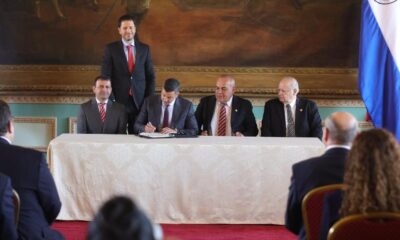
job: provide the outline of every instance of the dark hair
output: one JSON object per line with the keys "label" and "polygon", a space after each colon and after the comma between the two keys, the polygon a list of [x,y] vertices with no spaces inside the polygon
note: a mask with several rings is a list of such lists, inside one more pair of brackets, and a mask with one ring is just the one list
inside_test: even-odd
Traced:
{"label": "dark hair", "polygon": [[3,136],[7,133],[8,129],[8,124],[10,121],[12,117],[10,109],[8,104],[2,100],[0,100],[0,135]]}
{"label": "dark hair", "polygon": [[125,21],[133,21],[134,25],[136,26],[135,18],[131,15],[127,14],[122,16],[118,19],[118,28],[120,27],[122,22]]}
{"label": "dark hair", "polygon": [[180,88],[180,84],[178,80],[174,78],[170,78],[166,80],[165,79],[164,86],[165,87],[163,87],[166,92],[170,92],[174,91],[175,92],[179,92]]}
{"label": "dark hair", "polygon": [[151,222],[147,217],[136,205],[130,198],[122,196],[116,196],[107,201],[101,208],[89,226],[87,240],[107,240],[111,239],[116,240],[154,240],[153,229]]}
{"label": "dark hair", "polygon": [[96,86],[97,81],[101,80],[106,81],[111,81],[111,79],[110,78],[106,76],[100,76],[102,75],[98,76],[94,79],[94,85]]}

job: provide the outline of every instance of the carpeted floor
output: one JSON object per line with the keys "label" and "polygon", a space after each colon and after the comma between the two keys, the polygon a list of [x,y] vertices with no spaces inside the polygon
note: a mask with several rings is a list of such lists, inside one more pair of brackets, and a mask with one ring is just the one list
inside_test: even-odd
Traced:
{"label": "carpeted floor", "polygon": [[[271,240],[295,240],[296,236],[287,231],[284,226],[274,225],[261,225],[221,224],[162,224],[165,240],[260,240],[264,239]],[[67,240],[84,240],[89,222],[81,221],[58,221],[52,226],[61,232]]]}

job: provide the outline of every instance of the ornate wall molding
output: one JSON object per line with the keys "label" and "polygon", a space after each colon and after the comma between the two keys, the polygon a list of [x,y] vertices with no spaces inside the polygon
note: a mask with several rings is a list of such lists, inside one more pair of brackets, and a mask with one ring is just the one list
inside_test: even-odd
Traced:
{"label": "ornate wall molding", "polygon": [[[194,66],[190,67],[180,66],[156,66],[157,88],[159,90],[163,80],[172,77],[179,79],[182,85],[182,93],[187,96],[198,97],[213,94],[216,79],[221,74],[231,74],[235,76],[238,95],[251,98],[264,98],[276,96],[276,89],[280,79],[285,76],[289,75],[299,79],[301,95],[314,99],[359,99],[357,88],[357,69],[339,68],[259,68]],[[60,101],[64,102],[70,97],[82,97],[87,98],[91,96],[91,87],[94,77],[100,74],[100,67],[93,65],[0,65],[0,97],[27,97],[32,96],[53,97],[50,101],[54,101],[55,97],[66,97]]]}

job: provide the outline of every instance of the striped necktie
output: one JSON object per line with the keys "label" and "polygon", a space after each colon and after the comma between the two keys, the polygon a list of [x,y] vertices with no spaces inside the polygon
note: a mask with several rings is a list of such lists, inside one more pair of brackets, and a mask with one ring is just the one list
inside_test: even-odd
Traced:
{"label": "striped necktie", "polygon": [[99,108],[99,111],[102,123],[104,124],[106,116],[105,103],[100,103],[98,104]]}
{"label": "striped necktie", "polygon": [[220,136],[226,136],[226,125],[227,121],[226,116],[226,104],[221,102],[220,107],[218,122],[218,128],[217,135]]}
{"label": "striped necktie", "polygon": [[295,125],[293,117],[292,112],[291,106],[288,104],[286,105],[287,117],[287,137],[295,137]]}

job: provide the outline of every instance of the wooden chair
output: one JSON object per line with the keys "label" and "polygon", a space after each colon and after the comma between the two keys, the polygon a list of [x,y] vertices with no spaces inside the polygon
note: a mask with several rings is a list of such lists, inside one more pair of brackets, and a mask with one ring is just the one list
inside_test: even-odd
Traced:
{"label": "wooden chair", "polygon": [[400,213],[382,212],[373,213],[354,215],[348,216],[339,220],[330,228],[328,236],[328,240],[339,240],[343,239],[360,240],[368,239],[391,240],[396,240],[400,239]]}
{"label": "wooden chair", "polygon": [[13,199],[14,207],[15,221],[15,225],[17,226],[19,221],[20,207],[20,199],[18,194],[14,188],[13,191]]}
{"label": "wooden chair", "polygon": [[344,184],[331,184],[333,185],[328,185],[316,188],[312,190],[306,194],[302,201],[302,212],[303,220],[307,238],[309,240],[316,240],[320,238],[320,227],[322,215],[324,196],[328,193],[334,192],[338,190],[342,190],[344,188]]}

